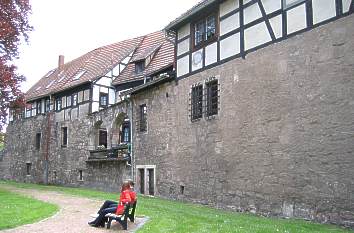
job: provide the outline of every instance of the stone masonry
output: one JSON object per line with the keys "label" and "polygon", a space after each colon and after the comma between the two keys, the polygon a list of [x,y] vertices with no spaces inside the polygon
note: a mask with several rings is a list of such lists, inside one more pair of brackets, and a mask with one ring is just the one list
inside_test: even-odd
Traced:
{"label": "stone masonry", "polygon": [[[186,200],[239,211],[248,211],[268,216],[294,217],[354,227],[354,142],[354,16],[352,15],[264,48],[250,54],[244,59],[239,58],[183,79],[134,95],[134,108],[137,112],[141,104],[147,104],[148,133],[140,133],[134,128],[136,135],[133,142],[136,161],[136,165],[156,165],[156,194],[163,197]],[[217,77],[220,85],[220,112],[214,119],[203,119],[192,123],[189,117],[189,93],[193,84],[202,83],[210,77]]]}

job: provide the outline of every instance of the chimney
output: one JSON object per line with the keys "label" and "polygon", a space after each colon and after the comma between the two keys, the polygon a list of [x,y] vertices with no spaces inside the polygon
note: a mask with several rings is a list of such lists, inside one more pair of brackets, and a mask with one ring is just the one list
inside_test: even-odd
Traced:
{"label": "chimney", "polygon": [[58,67],[59,69],[63,67],[64,63],[64,55],[59,55],[58,63]]}

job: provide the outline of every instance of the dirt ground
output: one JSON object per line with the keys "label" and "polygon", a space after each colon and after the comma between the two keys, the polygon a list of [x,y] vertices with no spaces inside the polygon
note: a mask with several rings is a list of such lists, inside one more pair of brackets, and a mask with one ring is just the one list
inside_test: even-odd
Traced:
{"label": "dirt ground", "polygon": [[26,195],[34,198],[40,200],[58,205],[61,210],[53,216],[36,223],[21,226],[13,229],[4,230],[0,233],[58,233],[56,232],[65,233],[90,233],[129,232],[134,232],[144,224],[147,220],[147,218],[136,218],[135,223],[129,223],[127,231],[122,230],[121,225],[113,220],[111,229],[103,228],[97,228],[89,226],[88,222],[93,220],[90,216],[90,214],[96,213],[102,202],[97,200],[73,196],[51,191],[19,189],[9,186],[3,186],[1,187],[14,192]]}

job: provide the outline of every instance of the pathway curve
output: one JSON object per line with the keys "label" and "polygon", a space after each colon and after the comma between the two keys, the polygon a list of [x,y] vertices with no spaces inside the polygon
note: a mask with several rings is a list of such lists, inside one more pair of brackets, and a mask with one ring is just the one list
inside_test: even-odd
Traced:
{"label": "pathway curve", "polygon": [[147,220],[147,218],[137,218],[135,223],[129,223],[127,231],[122,230],[121,226],[117,222],[112,223],[111,229],[90,227],[87,222],[93,220],[89,215],[96,212],[102,203],[102,201],[79,197],[52,191],[47,191],[27,189],[19,189],[11,186],[1,185],[1,187],[10,191],[29,196],[39,200],[55,204],[60,207],[60,211],[53,216],[36,223],[20,226],[16,228],[0,231],[2,233],[26,233],[30,232],[35,233],[97,233],[124,232],[134,232],[144,224]]}

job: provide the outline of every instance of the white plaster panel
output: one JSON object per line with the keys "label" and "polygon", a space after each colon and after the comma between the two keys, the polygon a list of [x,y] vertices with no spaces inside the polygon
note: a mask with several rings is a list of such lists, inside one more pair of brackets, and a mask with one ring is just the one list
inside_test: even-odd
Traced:
{"label": "white plaster panel", "polygon": [[177,60],[177,77],[179,77],[188,73],[189,71],[189,55],[187,55]]}
{"label": "white plaster panel", "polygon": [[178,34],[178,39],[181,39],[189,35],[190,35],[190,24],[186,24],[185,26],[181,27],[178,31],[177,36]]}
{"label": "white plaster panel", "polygon": [[99,79],[96,83],[100,85],[109,86],[111,86],[112,79],[107,77],[103,77]]}
{"label": "white plaster panel", "polygon": [[234,10],[238,9],[239,7],[239,0],[228,0],[226,1],[221,4],[220,5],[220,17],[221,17],[229,13]]}
{"label": "white plaster panel", "polygon": [[220,41],[220,59],[222,60],[232,56],[240,53],[240,35],[241,34],[237,33],[224,39]]}
{"label": "white plaster panel", "polygon": [[256,3],[244,9],[244,24],[247,24],[262,17],[262,16],[258,3]]}
{"label": "white plaster panel", "polygon": [[202,68],[203,62],[203,56],[204,58],[203,50],[201,49],[197,51],[192,54],[192,71],[194,71]]}
{"label": "white plaster panel", "polygon": [[190,40],[188,39],[186,39],[184,40],[179,43],[178,42],[177,51],[177,56],[178,56],[189,51],[190,47]]}
{"label": "white plaster panel", "polygon": [[239,13],[237,13],[233,15],[229,17],[228,17],[220,22],[220,34],[223,35],[235,29],[239,28],[240,24],[239,19]]}
{"label": "white plaster panel", "polygon": [[210,45],[205,48],[205,66],[207,66],[216,62],[217,62],[217,43],[214,43]]}
{"label": "white plaster panel", "polygon": [[244,5],[252,1],[253,0],[244,0],[243,2],[243,6]]}
{"label": "white plaster panel", "polygon": [[99,111],[99,103],[97,102],[93,102],[92,105],[92,112],[96,112]]}
{"label": "white plaster panel", "polygon": [[336,13],[335,0],[312,0],[313,16],[313,23],[316,24],[331,18],[336,16]]}
{"label": "white plaster panel", "polygon": [[113,89],[109,89],[109,104],[111,104],[115,103],[115,91]]}
{"label": "white plaster panel", "polygon": [[108,88],[104,87],[100,87],[100,92],[104,93],[108,93]]}
{"label": "white plaster panel", "polygon": [[269,14],[277,10],[281,9],[281,1],[283,0],[262,0],[262,3],[265,10],[266,14]]}
{"label": "white plaster panel", "polygon": [[282,37],[282,15],[279,15],[270,19],[270,23],[276,38],[278,39],[278,38]]}
{"label": "white plaster panel", "polygon": [[271,38],[268,30],[266,26],[265,22],[263,22],[256,25],[245,30],[245,50],[249,50],[250,49],[271,41]]}
{"label": "white plaster panel", "polygon": [[99,101],[99,94],[100,90],[99,86],[95,86],[97,85],[93,86],[93,99],[91,100],[95,101]]}
{"label": "white plaster panel", "polygon": [[351,0],[342,0],[343,12],[343,13],[347,13],[349,11],[351,3]]}
{"label": "white plaster panel", "polygon": [[306,11],[305,4],[303,4],[299,6],[288,11],[287,12],[287,33],[290,34],[297,31],[304,29],[307,25],[306,20]]}

